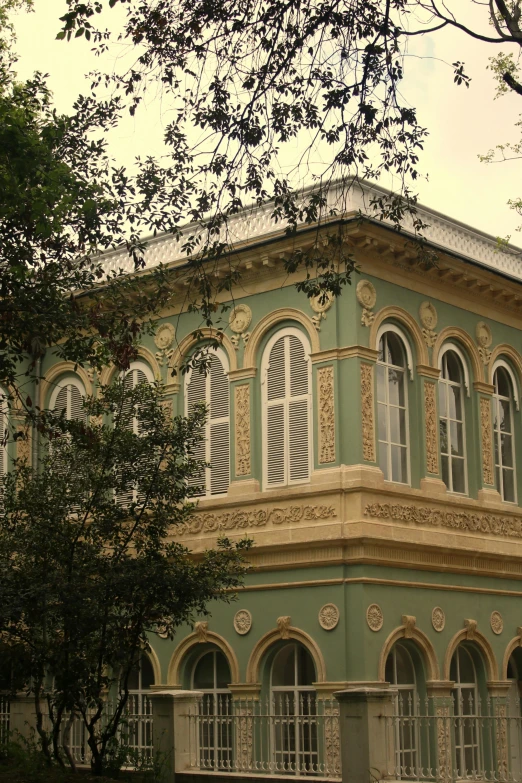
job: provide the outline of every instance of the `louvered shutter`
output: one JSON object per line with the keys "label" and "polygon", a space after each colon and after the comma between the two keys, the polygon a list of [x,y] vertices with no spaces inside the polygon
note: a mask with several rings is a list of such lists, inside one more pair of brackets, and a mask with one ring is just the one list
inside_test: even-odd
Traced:
{"label": "louvered shutter", "polygon": [[[205,372],[200,372],[198,368],[194,368],[190,375],[189,381],[186,386],[187,404],[187,415],[189,415],[194,411],[194,406],[201,403],[206,404],[207,390],[207,378]],[[202,438],[194,450],[193,456],[194,460],[207,462],[207,439],[206,426],[201,431]],[[190,487],[201,487],[200,495],[205,495],[206,475],[206,470],[202,469],[193,475],[188,483]]]}
{"label": "louvered shutter", "polygon": [[62,386],[57,395],[54,406],[54,411],[57,415],[61,415],[62,411],[65,413],[65,417],[67,418],[67,404],[68,394],[67,389],[68,389],[67,385]]}
{"label": "louvered shutter", "polygon": [[[118,505],[129,505],[132,501],[139,502],[145,499],[145,492],[137,492],[135,487],[130,484],[121,492],[115,494],[115,500]],[[124,388],[126,393],[132,390],[139,384],[148,382],[147,376],[143,370],[139,368],[132,368],[126,375],[124,379]],[[142,425],[140,424],[139,413],[130,419],[131,403],[126,397],[122,407],[122,413],[125,418],[129,416],[126,426],[127,429],[131,429],[136,434],[140,434],[142,430]]]}
{"label": "louvered shutter", "polygon": [[267,452],[267,484],[272,485],[284,484],[285,480],[285,425],[286,413],[285,409],[286,387],[285,337],[281,337],[274,345],[270,353],[266,380],[267,388],[267,442],[266,446]]}
{"label": "louvered shutter", "polygon": [[289,367],[290,389],[288,433],[289,441],[289,482],[309,480],[310,468],[309,393],[309,367],[302,342],[295,336],[291,335],[287,338],[289,342]]}
{"label": "louvered shutter", "polygon": [[211,358],[210,375],[210,412],[208,425],[210,444],[210,493],[213,495],[226,493],[228,489],[230,473],[229,440],[230,422],[229,417],[229,382],[222,363],[214,353]]}

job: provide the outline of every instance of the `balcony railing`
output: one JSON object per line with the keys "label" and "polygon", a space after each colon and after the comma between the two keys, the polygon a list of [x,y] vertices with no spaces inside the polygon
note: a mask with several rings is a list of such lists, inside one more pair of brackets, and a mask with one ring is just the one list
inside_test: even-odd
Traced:
{"label": "balcony railing", "polygon": [[190,765],[192,769],[220,773],[257,773],[263,775],[289,775],[339,779],[341,774],[340,762],[339,707],[336,700],[318,699],[313,692],[298,693],[281,691],[266,700],[233,700],[229,694],[205,694],[198,714],[187,716],[190,747]]}

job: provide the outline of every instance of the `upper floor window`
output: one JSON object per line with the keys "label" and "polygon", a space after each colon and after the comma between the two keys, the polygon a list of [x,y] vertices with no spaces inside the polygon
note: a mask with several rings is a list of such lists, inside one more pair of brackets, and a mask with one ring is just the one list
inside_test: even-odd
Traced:
{"label": "upper floor window", "polygon": [[512,380],[506,367],[501,365],[496,368],[494,375],[493,415],[494,419],[495,457],[496,484],[503,501],[516,502],[516,486],[514,444],[513,411],[513,389]]}
{"label": "upper floor window", "polygon": [[86,413],[83,407],[83,402],[85,395],[85,391],[80,381],[75,378],[67,378],[57,384],[51,397],[50,404],[50,408],[55,414],[59,415],[63,414],[67,420],[73,420],[86,421]]}
{"label": "upper floor window", "polygon": [[208,364],[204,373],[195,367],[187,374],[185,384],[185,402],[187,416],[192,412],[196,404],[203,403],[207,406],[207,415],[202,438],[194,454],[194,458],[210,464],[191,479],[190,484],[201,488],[200,496],[212,496],[224,494],[228,489],[230,478],[230,402],[229,395],[228,362],[224,351],[219,349],[210,351]]}
{"label": "upper floor window", "polygon": [[300,331],[292,328],[279,332],[270,339],[264,353],[262,371],[263,405],[263,442],[265,482],[267,486],[280,486],[308,481],[310,477],[312,453],[311,422],[311,369],[309,345]]}
{"label": "upper floor window", "polygon": [[377,375],[379,465],[386,480],[404,483],[409,483],[409,466],[407,392],[406,380],[407,360],[404,341],[397,331],[388,329],[382,335],[379,342],[379,355],[376,369]]}
{"label": "upper floor window", "polygon": [[463,360],[453,345],[443,353],[441,361],[441,375],[439,381],[439,419],[442,478],[449,491],[459,493],[466,493],[467,487],[466,452],[465,444],[464,377]]}

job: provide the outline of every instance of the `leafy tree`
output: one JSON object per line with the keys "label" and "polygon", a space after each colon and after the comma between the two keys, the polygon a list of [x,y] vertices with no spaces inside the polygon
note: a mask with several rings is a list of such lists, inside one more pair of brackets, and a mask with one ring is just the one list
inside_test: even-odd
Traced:
{"label": "leafy tree", "polygon": [[[1,659],[12,675],[12,689],[23,687],[34,696],[38,733],[46,759],[75,767],[67,741],[72,719],[79,716],[86,728],[94,773],[101,775],[108,764],[127,701],[129,676],[136,667],[142,650],[148,650],[148,636],[160,633],[172,638],[177,627],[207,612],[207,604],[214,600],[232,600],[230,589],[241,585],[248,540],[234,545],[226,538],[196,561],[176,539],[176,531],[193,513],[187,481],[202,466],[192,458],[206,412],[200,407],[187,419],[166,414],[160,388],[142,384],[133,389],[123,380],[117,380],[85,403],[84,416],[74,422],[47,413],[47,452],[37,472],[20,460],[4,481],[0,519],[0,617]],[[114,702],[109,718],[104,710],[108,690]],[[50,728],[44,719],[49,712]]]}

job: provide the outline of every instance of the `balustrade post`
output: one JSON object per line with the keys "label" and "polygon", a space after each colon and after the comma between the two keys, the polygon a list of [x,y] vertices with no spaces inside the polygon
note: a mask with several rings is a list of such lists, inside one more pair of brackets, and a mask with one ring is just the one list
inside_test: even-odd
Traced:
{"label": "balustrade post", "polygon": [[428,681],[426,685],[434,720],[435,730],[434,742],[435,746],[435,758],[436,766],[434,771],[436,779],[444,783],[453,779],[454,753],[453,748],[454,730],[452,722],[454,711],[454,706],[452,690],[454,685],[453,681]]}
{"label": "balustrade post", "polygon": [[334,693],[340,704],[340,722],[341,770],[343,783],[366,783],[370,780],[390,780],[395,778],[395,766],[393,732],[393,701],[398,691],[392,688],[356,687]]}
{"label": "balustrade post", "polygon": [[172,690],[152,691],[149,696],[152,703],[153,723],[153,742],[155,762],[159,764],[159,780],[163,783],[174,783],[176,772],[183,772],[199,766],[199,725],[197,719],[199,712],[199,706],[203,696],[200,691]]}
{"label": "balustrade post", "polygon": [[234,732],[234,746],[233,764],[235,772],[248,772],[254,770],[256,739],[254,731],[255,714],[260,712],[260,693],[261,687],[260,683],[248,684],[235,684],[229,685],[232,696],[232,709]]}
{"label": "balustrade post", "polygon": [[487,683],[490,702],[490,719],[493,723],[493,739],[495,746],[493,750],[495,757],[493,767],[496,779],[503,781],[507,780],[509,775],[509,762],[508,693],[511,683],[503,681],[490,681]]}

